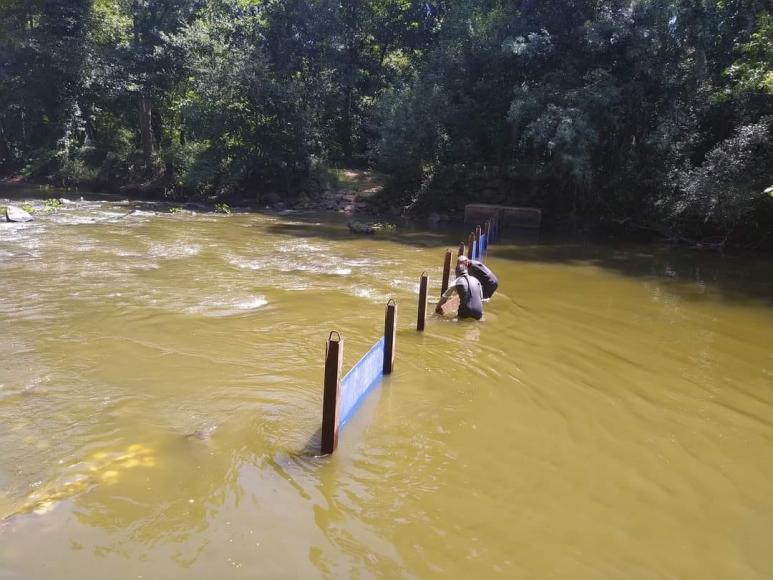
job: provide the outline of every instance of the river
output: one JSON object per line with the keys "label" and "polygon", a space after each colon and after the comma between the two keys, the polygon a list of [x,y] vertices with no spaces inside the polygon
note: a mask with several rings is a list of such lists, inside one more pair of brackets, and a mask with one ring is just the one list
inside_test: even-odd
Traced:
{"label": "river", "polygon": [[[491,249],[488,261],[501,285],[480,323],[429,319],[424,334],[414,332],[418,278],[425,269],[436,300],[444,250],[457,244],[464,231],[411,228],[365,238],[349,233],[343,219],[322,215],[171,213],[161,207],[112,201],[73,202],[52,213],[39,206],[31,224],[0,224],[0,578],[428,578],[767,580],[773,576],[773,269],[763,258],[711,255],[653,247],[629,247],[508,239]],[[395,373],[373,392],[341,433],[339,449],[332,457],[315,457],[320,427],[324,344],[331,329],[344,336],[344,369],[348,369],[382,334],[385,302],[393,296],[399,305]]]}

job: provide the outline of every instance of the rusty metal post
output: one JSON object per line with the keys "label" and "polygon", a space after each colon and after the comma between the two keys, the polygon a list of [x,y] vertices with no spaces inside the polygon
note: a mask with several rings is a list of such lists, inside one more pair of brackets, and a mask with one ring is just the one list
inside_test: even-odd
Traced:
{"label": "rusty metal post", "polygon": [[487,250],[489,241],[488,238],[488,220],[482,224],[481,229],[481,252],[483,258],[487,255]]}
{"label": "rusty metal post", "polygon": [[461,242],[459,246],[457,257],[463,256],[465,253],[465,246],[464,242]]}
{"label": "rusty metal post", "polygon": [[476,252],[478,261],[482,261],[483,259],[481,243],[481,225],[477,225],[475,231],[475,236]]}
{"label": "rusty metal post", "polygon": [[473,257],[473,245],[475,242],[474,232],[471,232],[468,237],[467,253],[467,257],[470,259],[474,258]]}
{"label": "rusty metal post", "polygon": [[395,300],[391,299],[387,303],[385,315],[385,327],[384,334],[385,340],[384,351],[383,374],[391,374],[394,366],[396,346],[396,326],[397,306]]}
{"label": "rusty metal post", "polygon": [[417,331],[422,332],[425,328],[427,302],[428,282],[428,277],[425,271],[423,272],[420,279],[419,297],[417,319]]}
{"label": "rusty metal post", "polygon": [[[340,388],[343,354],[343,340],[337,332],[331,332],[326,343],[324,381],[323,411],[321,435],[321,453],[325,455],[332,454],[338,445]],[[334,333],[338,338],[333,338]]]}
{"label": "rusty metal post", "polygon": [[445,293],[448,288],[451,268],[452,250],[448,249],[445,255],[443,271],[441,286],[441,290],[440,292],[441,296]]}

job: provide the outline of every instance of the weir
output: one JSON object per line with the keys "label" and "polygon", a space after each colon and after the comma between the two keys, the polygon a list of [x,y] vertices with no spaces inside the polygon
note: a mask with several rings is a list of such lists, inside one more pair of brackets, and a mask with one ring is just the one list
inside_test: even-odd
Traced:
{"label": "weir", "polygon": [[370,391],[380,383],[384,375],[391,374],[394,364],[395,352],[397,304],[391,298],[385,309],[385,319],[384,334],[350,370],[341,380],[341,374],[343,355],[343,340],[338,332],[331,332],[326,344],[321,449],[321,453],[325,455],[333,453],[338,445],[339,430],[351,417]]}
{"label": "weir", "polygon": [[[332,454],[337,447],[340,429],[354,414],[371,390],[380,384],[384,376],[392,372],[395,358],[396,318],[397,306],[394,300],[390,299],[385,310],[384,334],[341,379],[344,340],[337,331],[331,332],[326,343],[325,358],[321,451],[323,455]],[[497,236],[498,218],[496,214],[492,219],[476,227],[469,235],[467,249],[469,258],[483,261],[488,247]],[[429,280],[426,271],[420,275],[416,328],[417,332],[425,331]],[[445,251],[441,284],[441,295],[448,289],[451,270],[452,248]],[[465,243],[460,243],[458,257],[465,253]]]}

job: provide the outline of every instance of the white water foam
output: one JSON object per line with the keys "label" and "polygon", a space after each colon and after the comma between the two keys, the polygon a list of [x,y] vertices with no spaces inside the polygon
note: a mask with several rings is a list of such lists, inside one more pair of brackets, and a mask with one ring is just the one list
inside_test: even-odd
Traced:
{"label": "white water foam", "polygon": [[222,317],[235,315],[257,310],[268,304],[267,299],[263,296],[253,296],[245,298],[237,298],[230,300],[209,300],[202,303],[185,309],[185,313],[196,314],[211,317]]}
{"label": "white water foam", "polygon": [[237,256],[231,256],[226,258],[227,263],[233,266],[241,269],[258,270],[265,266],[265,261],[261,260],[253,259],[249,259]]}
{"label": "white water foam", "polygon": [[149,255],[156,257],[173,259],[191,257],[199,254],[201,250],[201,245],[180,243],[176,244],[159,244],[151,244],[149,251]]}

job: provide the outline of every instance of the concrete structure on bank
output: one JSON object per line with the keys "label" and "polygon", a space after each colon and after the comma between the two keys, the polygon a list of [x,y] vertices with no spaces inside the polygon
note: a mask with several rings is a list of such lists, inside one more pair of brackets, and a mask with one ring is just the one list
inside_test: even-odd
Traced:
{"label": "concrete structure on bank", "polygon": [[518,207],[490,204],[475,203],[465,205],[465,223],[483,223],[489,219],[499,218],[499,224],[501,228],[508,229],[519,229],[538,230],[541,224],[542,212],[541,208],[527,207]]}

